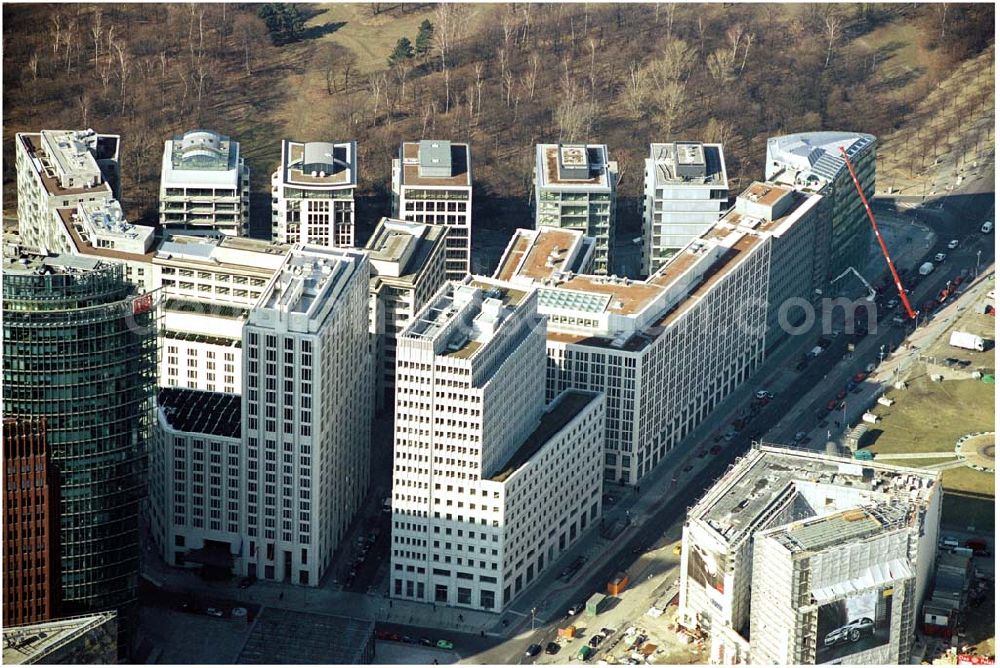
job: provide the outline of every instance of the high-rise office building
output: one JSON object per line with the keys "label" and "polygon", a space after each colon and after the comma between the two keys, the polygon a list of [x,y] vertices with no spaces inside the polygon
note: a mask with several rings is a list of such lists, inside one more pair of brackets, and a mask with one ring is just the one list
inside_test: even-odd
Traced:
{"label": "high-rise office building", "polygon": [[443,225],[414,223],[384,218],[378,224],[365,249],[369,255],[372,272],[371,285],[372,317],[375,333],[376,361],[376,388],[379,406],[383,406],[383,396],[393,391],[395,386],[396,344],[398,335],[409,323],[415,314],[441,286],[445,280],[445,256],[448,227]]}
{"label": "high-rise office building", "polygon": [[765,176],[767,180],[793,187],[807,193],[818,193],[824,196],[822,218],[826,221],[829,259],[827,281],[837,276],[851,266],[862,272],[866,265],[872,245],[873,233],[864,208],[840,150],[844,149],[851,161],[866,197],[870,201],[874,195],[876,172],[876,138],[870,134],[825,131],[801,133],[768,138],[767,145]]}
{"label": "high-rise office building", "polygon": [[355,205],[354,198],[358,180],[357,145],[355,141],[335,143],[331,142],[302,142],[283,140],[281,165],[272,175],[272,241],[283,244],[311,244],[332,248],[349,248],[355,246]]}
{"label": "high-rise office building", "polygon": [[[942,496],[940,473],[916,468],[856,461],[844,457],[758,444],[732,466],[687,513],[681,562],[681,586],[678,619],[686,627],[700,629],[709,636],[712,663],[800,664],[805,663],[906,663],[919,607],[930,582],[935,557]],[[873,624],[859,630],[865,638],[854,638],[847,624],[866,616]],[[869,609],[850,616],[849,610],[858,606]],[[891,608],[891,625],[884,624]]]}
{"label": "high-rise office building", "polygon": [[210,130],[192,130],[165,142],[161,171],[159,217],[161,228],[174,233],[241,236],[247,234],[250,174],[240,150],[240,143]]}
{"label": "high-rise office building", "polygon": [[639,480],[710,415],[715,406],[747,380],[786,332],[776,324],[783,313],[788,325],[799,325],[806,317],[805,309],[781,309],[793,297],[810,304],[814,301],[815,250],[818,206],[822,198],[772,184],[753,183],[738,199],[732,210],[645,281],[571,273],[565,261],[574,251],[548,231],[541,231],[528,246],[512,244],[500,262],[498,273],[524,289],[537,285],[539,312],[548,316],[546,399],[550,401],[568,387],[607,393],[605,479],[631,485]]}
{"label": "high-rise office building", "polygon": [[405,142],[401,145],[399,158],[393,159],[392,172],[392,214],[394,218],[413,222],[443,224],[448,226],[448,237],[446,253],[446,279],[461,280],[471,272],[472,209],[471,160],[469,145],[442,140],[423,140],[418,142]]}
{"label": "high-rise office building", "polygon": [[145,492],[146,461],[152,425],[156,382],[158,307],[155,294],[136,295],[134,287],[125,280],[121,266],[70,256],[27,256],[6,260],[3,275],[3,415],[44,418],[51,460],[59,472],[61,614],[76,615],[111,609],[120,611],[122,655],[126,654],[134,628],[139,575],[139,512]]}
{"label": "high-rise office building", "polygon": [[248,571],[260,578],[316,586],[366,494],[370,476],[370,433],[373,410],[373,365],[369,327],[369,260],[364,252],[296,245],[268,284],[243,329],[244,373],[243,413],[246,450],[246,495],[241,501],[247,515]]}
{"label": "high-rise office building", "polygon": [[15,156],[17,176],[18,227],[22,243],[28,247],[47,251],[54,249],[53,238],[57,232],[52,214],[58,208],[74,207],[81,202],[119,199],[119,136],[98,134],[93,131],[44,130],[38,133],[16,133],[15,138]]}
{"label": "high-rise office building", "polygon": [[594,270],[596,274],[615,274],[613,256],[616,232],[616,192],[618,176],[617,162],[609,160],[607,145],[559,144],[539,144],[536,148],[536,161],[534,175],[535,197],[535,227],[546,226],[577,229],[596,240],[594,255]]}
{"label": "high-rise office building", "polygon": [[666,261],[717,221],[729,208],[728,179],[722,145],[693,142],[651,143],[650,157],[645,160],[643,219],[643,240],[641,264],[641,275],[646,276],[654,274]]}
{"label": "high-rise office building", "polygon": [[[570,391],[559,396],[547,409],[544,405],[544,378],[539,372],[545,357],[545,319],[536,313],[536,292],[488,279],[468,277],[461,283],[447,283],[404,330],[397,343],[397,373],[390,592],[393,597],[492,611],[502,610],[544,572],[601,514],[600,462],[603,450],[604,397],[601,393]],[[552,499],[539,505],[538,498]]]}
{"label": "high-rise office building", "polygon": [[3,421],[3,470],[5,479],[3,549],[5,559],[3,589],[3,625],[7,627],[44,621],[56,616],[60,590],[59,571],[59,483],[57,471],[52,464],[46,435],[45,418],[34,420],[5,417]]}

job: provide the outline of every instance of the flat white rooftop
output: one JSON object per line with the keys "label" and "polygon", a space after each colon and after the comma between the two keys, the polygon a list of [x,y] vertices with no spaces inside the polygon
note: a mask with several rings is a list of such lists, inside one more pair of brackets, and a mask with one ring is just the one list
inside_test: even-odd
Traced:
{"label": "flat white rooftop", "polygon": [[265,290],[256,308],[272,309],[280,312],[306,315],[311,319],[319,315],[324,306],[337,301],[346,290],[351,277],[366,262],[365,254],[355,251],[301,245],[293,247]]}
{"label": "flat white rooftop", "polygon": [[727,189],[728,185],[722,144],[705,144],[698,142],[676,142],[672,143],[654,143],[650,145],[650,158],[657,186],[702,186],[709,185]]}
{"label": "flat white rooftop", "polygon": [[569,191],[582,190],[609,191],[612,187],[607,146],[596,144],[538,144],[536,148],[536,177],[540,188],[552,188]]}
{"label": "flat white rooftop", "polygon": [[419,273],[436,245],[445,237],[447,230],[445,226],[411,222],[382,217],[365,247],[369,254],[374,271],[381,277],[399,278]]}

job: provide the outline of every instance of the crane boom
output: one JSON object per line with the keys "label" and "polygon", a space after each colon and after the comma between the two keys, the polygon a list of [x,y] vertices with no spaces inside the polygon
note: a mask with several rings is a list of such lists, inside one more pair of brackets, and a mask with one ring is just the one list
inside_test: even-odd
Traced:
{"label": "crane boom", "polygon": [[874,215],[845,149],[840,147],[841,152],[852,179],[861,199],[881,250],[890,270],[893,280],[900,296],[901,301],[908,316],[911,320],[916,319],[917,315],[910,304],[909,300],[876,222]]}

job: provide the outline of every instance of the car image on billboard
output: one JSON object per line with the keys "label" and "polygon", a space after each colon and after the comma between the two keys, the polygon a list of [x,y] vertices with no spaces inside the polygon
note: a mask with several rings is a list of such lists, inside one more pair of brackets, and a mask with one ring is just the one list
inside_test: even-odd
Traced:
{"label": "car image on billboard", "polygon": [[892,602],[892,589],[873,589],[822,605],[818,609],[818,623],[816,663],[826,663],[889,643]]}

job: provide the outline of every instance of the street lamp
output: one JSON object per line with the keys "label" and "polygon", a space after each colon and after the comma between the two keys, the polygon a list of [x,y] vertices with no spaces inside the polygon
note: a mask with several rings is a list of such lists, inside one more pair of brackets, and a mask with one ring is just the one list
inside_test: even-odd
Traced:
{"label": "street lamp", "polygon": [[980,265],[981,248],[980,250],[977,250],[977,257],[976,266],[975,277],[978,277]]}
{"label": "street lamp", "polygon": [[884,352],[885,344],[881,344],[883,345],[880,345],[880,351],[879,356],[880,364],[882,363],[884,356]]}
{"label": "street lamp", "polygon": [[535,618],[537,611],[537,607],[533,607],[530,612],[531,612],[531,627],[532,631],[535,630]]}

